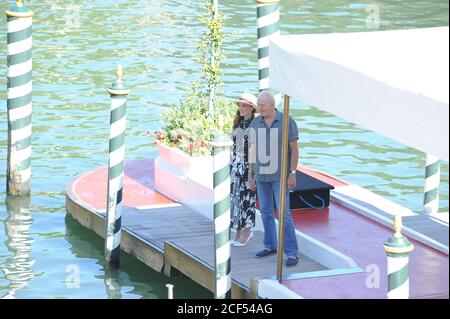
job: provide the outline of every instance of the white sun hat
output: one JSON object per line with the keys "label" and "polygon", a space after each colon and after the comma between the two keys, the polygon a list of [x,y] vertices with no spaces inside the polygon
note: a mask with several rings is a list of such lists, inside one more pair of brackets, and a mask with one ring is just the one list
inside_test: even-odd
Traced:
{"label": "white sun hat", "polygon": [[257,104],[257,97],[251,93],[245,92],[247,93],[244,93],[240,96],[239,100],[235,101],[234,103],[239,106],[239,102],[240,103],[250,104],[256,111],[258,111]]}

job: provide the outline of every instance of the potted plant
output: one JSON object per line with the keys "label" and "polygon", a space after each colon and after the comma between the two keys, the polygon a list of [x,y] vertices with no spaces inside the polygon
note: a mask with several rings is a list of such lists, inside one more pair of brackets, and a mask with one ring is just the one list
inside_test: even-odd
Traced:
{"label": "potted plant", "polygon": [[222,51],[224,19],[223,15],[206,0],[206,17],[199,20],[207,26],[207,32],[202,38],[197,48],[199,53],[197,59],[202,65],[201,80],[193,83],[180,103],[163,114],[163,125],[160,131],[152,132],[151,135],[155,140],[159,150],[159,155],[155,160],[155,187],[158,191],[172,199],[188,206],[212,219],[213,207],[213,170],[212,149],[210,142],[218,129],[218,123],[222,121],[224,132],[231,132],[233,117],[236,111],[235,107],[229,100],[217,96],[217,92],[221,92],[223,82],[221,78],[222,74],[220,66],[224,57]]}

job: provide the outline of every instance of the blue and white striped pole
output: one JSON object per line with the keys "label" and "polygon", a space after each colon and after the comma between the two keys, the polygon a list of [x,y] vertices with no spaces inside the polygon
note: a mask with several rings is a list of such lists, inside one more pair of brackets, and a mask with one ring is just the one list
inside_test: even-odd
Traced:
{"label": "blue and white striped pole", "polygon": [[7,194],[12,195],[25,196],[30,194],[31,160],[32,108],[32,13],[18,0],[15,6],[6,12],[7,18],[7,91],[8,135]]}
{"label": "blue and white striped pole", "polygon": [[[258,66],[259,92],[269,90],[269,69],[270,65],[269,54],[269,38],[280,35],[279,19],[280,21],[279,0],[257,0],[257,37],[258,59]],[[270,90],[273,94],[275,98],[276,106],[281,105],[281,93]]]}
{"label": "blue and white striped pole", "polygon": [[213,161],[214,171],[213,183],[214,191],[214,222],[215,236],[214,240],[215,246],[215,299],[231,299],[231,233],[230,224],[231,220],[230,211],[230,148],[233,143],[229,137],[221,132],[217,134],[212,144],[214,157]]}
{"label": "blue and white striped pole", "polygon": [[105,249],[105,260],[107,268],[117,268],[120,264],[121,215],[122,211],[123,183],[125,147],[126,111],[127,97],[130,91],[122,81],[123,71],[121,65],[117,65],[117,80],[107,89],[111,96],[112,102],[111,106],[110,127],[109,152],[108,179],[107,210]]}
{"label": "blue and white striped pole", "polygon": [[438,213],[439,209],[439,195],[440,173],[440,169],[439,158],[429,154],[426,154],[425,182],[424,191],[424,213],[428,214],[433,213]]}
{"label": "blue and white striped pole", "polygon": [[409,255],[414,249],[413,245],[409,242],[407,238],[401,234],[402,222],[401,217],[398,213],[394,219],[394,236],[390,238],[384,245],[384,249],[387,254],[388,291],[387,295],[388,299],[409,299],[409,272],[408,267],[409,259]]}

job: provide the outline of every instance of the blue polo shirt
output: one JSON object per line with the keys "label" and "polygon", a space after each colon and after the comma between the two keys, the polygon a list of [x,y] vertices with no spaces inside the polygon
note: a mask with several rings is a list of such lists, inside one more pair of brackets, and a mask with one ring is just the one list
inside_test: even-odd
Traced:
{"label": "blue polo shirt", "polygon": [[[254,163],[254,179],[258,182],[266,182],[281,181],[281,162],[282,142],[283,122],[284,114],[276,109],[276,117],[270,128],[265,123],[264,117],[259,116],[253,120],[250,126],[250,135],[249,142],[255,146],[255,158],[248,160]],[[289,116],[288,142],[300,139],[299,138],[298,128],[295,121]],[[288,170],[290,170],[290,161],[291,153],[288,147]]]}

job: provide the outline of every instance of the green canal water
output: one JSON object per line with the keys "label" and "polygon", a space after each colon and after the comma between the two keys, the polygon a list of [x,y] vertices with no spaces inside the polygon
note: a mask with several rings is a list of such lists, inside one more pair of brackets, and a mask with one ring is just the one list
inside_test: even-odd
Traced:
{"label": "green canal water", "polygon": [[[106,164],[108,147],[109,96],[104,89],[113,81],[115,65],[122,62],[125,70],[125,80],[133,90],[129,98],[127,133],[127,159],[139,159],[155,156],[157,151],[146,136],[146,131],[158,129],[161,124],[161,113],[183,97],[183,91],[198,75],[199,66],[192,59],[196,42],[205,29],[197,21],[202,4],[200,0],[154,0],[150,1],[110,0],[80,1],[35,0],[27,2],[34,13],[34,73],[32,181],[32,195],[29,200],[7,199],[5,194],[7,133],[6,96],[6,53],[5,14],[0,17],[0,49],[3,61],[0,65],[0,137],[0,240],[0,298],[166,298],[166,283],[174,283],[174,298],[211,298],[211,294],[186,278],[168,278],[152,271],[126,254],[122,258],[122,268],[118,273],[105,275],[103,264],[103,240],[65,215],[65,189],[68,182],[80,174]],[[358,127],[308,105],[295,102],[292,112],[301,132],[301,164],[333,174],[343,179],[366,188],[420,213],[422,203],[424,154]],[[448,25],[448,2],[439,0],[377,1],[283,0],[281,6],[281,26],[283,34],[371,31],[369,8],[379,8],[379,30],[439,26]],[[256,9],[254,0],[220,0],[220,7],[227,17],[227,30],[234,34],[225,40],[226,61],[224,94],[233,99],[243,91],[257,92]],[[448,165],[442,163],[441,210],[448,211]],[[1,0],[0,11],[4,12],[14,1]]]}

